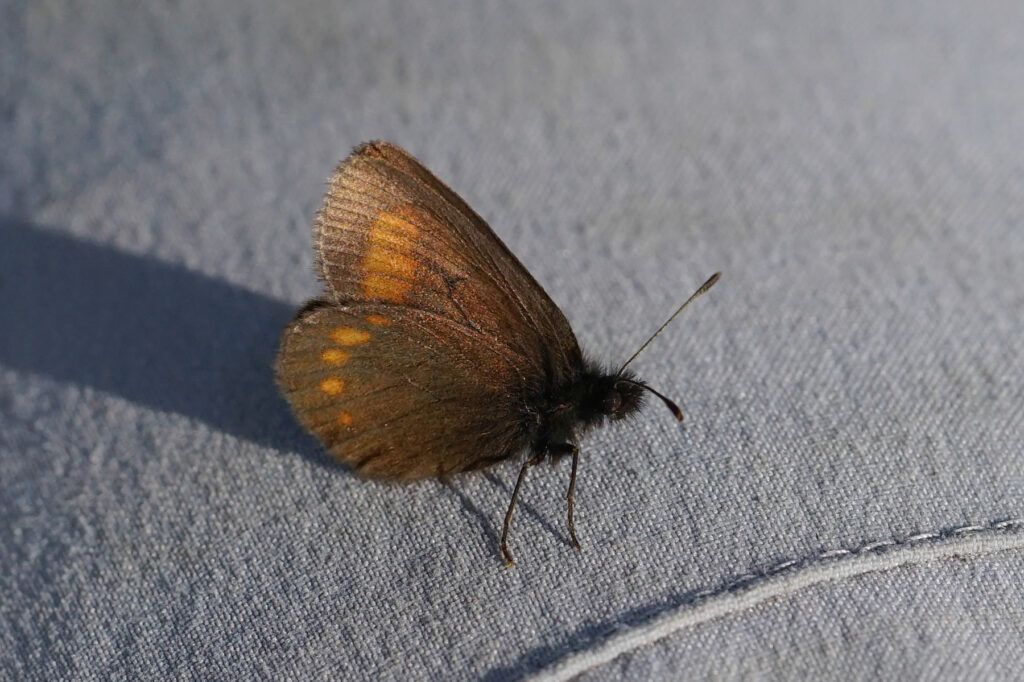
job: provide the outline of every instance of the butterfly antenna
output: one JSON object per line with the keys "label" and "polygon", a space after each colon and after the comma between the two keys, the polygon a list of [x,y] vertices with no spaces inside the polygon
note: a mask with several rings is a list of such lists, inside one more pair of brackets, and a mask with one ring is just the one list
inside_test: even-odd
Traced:
{"label": "butterfly antenna", "polygon": [[684,420],[684,414],[680,407],[673,401],[663,394],[644,383],[627,379],[620,379],[619,381],[637,386],[642,389],[647,390],[662,400],[680,423]]}
{"label": "butterfly antenna", "polygon": [[[644,342],[641,346],[620,368],[618,372],[620,375],[630,363],[690,304],[690,303],[709,290],[718,280],[721,274],[720,272],[716,272],[685,301],[679,307],[657,330],[653,335]],[[670,403],[667,398],[659,395],[662,399]]]}

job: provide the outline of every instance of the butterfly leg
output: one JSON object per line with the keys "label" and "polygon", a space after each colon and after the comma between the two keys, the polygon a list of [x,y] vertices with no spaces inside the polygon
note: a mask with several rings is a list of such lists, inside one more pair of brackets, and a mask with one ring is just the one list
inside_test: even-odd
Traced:
{"label": "butterfly leg", "polygon": [[579,458],[579,447],[573,444],[570,481],[567,496],[567,513],[568,527],[572,544],[578,551],[582,548],[577,536],[574,520],[574,499]]}
{"label": "butterfly leg", "polygon": [[505,516],[502,534],[500,542],[500,549],[504,560],[507,567],[513,566],[514,562],[512,555],[507,546],[507,538],[512,518],[515,505],[528,468],[537,464],[543,459],[543,452],[542,452],[526,460],[523,464],[518,475],[510,503]]}
{"label": "butterfly leg", "polygon": [[571,543],[574,548],[581,549],[581,545],[577,537],[574,519],[574,503],[577,473],[579,458],[579,447],[574,443],[560,443],[551,445],[547,448],[555,457],[568,454],[572,454],[572,462],[570,479],[567,496],[567,520]]}

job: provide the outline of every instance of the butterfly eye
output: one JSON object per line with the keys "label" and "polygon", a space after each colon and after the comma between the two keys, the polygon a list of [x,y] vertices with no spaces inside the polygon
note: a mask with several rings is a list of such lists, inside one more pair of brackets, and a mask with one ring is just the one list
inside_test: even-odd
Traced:
{"label": "butterfly eye", "polygon": [[621,395],[618,391],[614,389],[606,394],[602,402],[602,412],[607,415],[615,415],[620,411],[622,403]]}

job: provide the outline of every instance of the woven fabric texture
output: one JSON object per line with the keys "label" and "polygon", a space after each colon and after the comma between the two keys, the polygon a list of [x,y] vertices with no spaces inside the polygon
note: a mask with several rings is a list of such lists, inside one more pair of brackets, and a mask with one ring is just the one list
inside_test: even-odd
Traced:
{"label": "woven fabric texture", "polygon": [[[0,677],[30,679],[362,679],[511,679],[543,672],[747,577],[807,569],[826,552],[915,552],[914,542],[968,542],[954,533],[1018,538],[1024,510],[1024,161],[1024,5],[1018,2],[559,2],[140,2],[0,4],[0,495]],[[317,294],[309,227],[332,168],[357,142],[385,138],[408,148],[477,209],[564,309],[586,351],[610,363],[626,358],[690,291],[717,269],[723,281],[637,359],[636,372],[681,403],[689,419],[681,429],[660,405],[584,440],[575,513],[584,551],[569,547],[564,517],[568,467],[538,469],[527,482],[511,539],[519,564],[504,570],[495,546],[518,463],[451,482],[395,486],[362,481],[330,462],[293,421],[272,383],[271,364],[280,329],[300,303]],[[977,653],[1019,635],[1020,591],[1019,555],[974,553],[820,586],[683,632],[590,672],[603,680],[686,668],[738,676],[756,668],[713,661],[727,655],[784,678],[815,670],[835,676],[946,672],[921,642],[936,632],[981,673],[1005,670]],[[995,602],[1010,618],[970,623]],[[839,651],[842,669],[821,662]]]}

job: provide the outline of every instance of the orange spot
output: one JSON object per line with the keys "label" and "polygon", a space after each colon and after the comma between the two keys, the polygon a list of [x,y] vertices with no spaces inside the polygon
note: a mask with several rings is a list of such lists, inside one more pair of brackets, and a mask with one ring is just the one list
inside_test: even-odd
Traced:
{"label": "orange spot", "polygon": [[349,354],[340,349],[332,348],[323,351],[321,355],[322,361],[328,364],[339,365],[347,361]]}
{"label": "orange spot", "polygon": [[395,303],[402,303],[411,289],[416,275],[417,263],[411,254],[419,232],[417,223],[421,223],[427,218],[412,206],[403,206],[392,212],[382,212],[371,227],[367,250],[362,262],[364,295],[368,298]]}
{"label": "orange spot", "polygon": [[359,345],[367,342],[371,337],[370,333],[350,327],[339,327],[332,332],[331,337],[336,343],[345,346]]}
{"label": "orange spot", "polygon": [[332,377],[323,380],[320,385],[321,390],[325,393],[332,396],[340,394],[344,388],[344,383],[340,378]]}
{"label": "orange spot", "polygon": [[400,253],[389,249],[371,247],[363,259],[363,268],[368,273],[379,273],[406,280],[411,280],[415,273],[416,263],[413,259]]}
{"label": "orange spot", "polygon": [[371,314],[366,317],[367,322],[374,325],[381,326],[386,326],[390,324],[390,321],[385,317],[381,315]]}
{"label": "orange spot", "polygon": [[375,273],[371,273],[366,275],[363,281],[364,295],[368,298],[375,300],[382,300],[397,303],[403,302],[407,293],[411,289],[411,285],[402,280],[393,279],[387,276]]}
{"label": "orange spot", "polygon": [[377,219],[374,227],[382,226],[397,236],[404,236],[411,239],[415,238],[419,231],[416,223],[421,221],[425,218],[417,208],[411,205],[402,205],[391,211],[382,212]]}
{"label": "orange spot", "polygon": [[338,423],[343,426],[348,426],[352,424],[353,420],[352,416],[349,412],[345,411],[341,411],[338,416]]}

